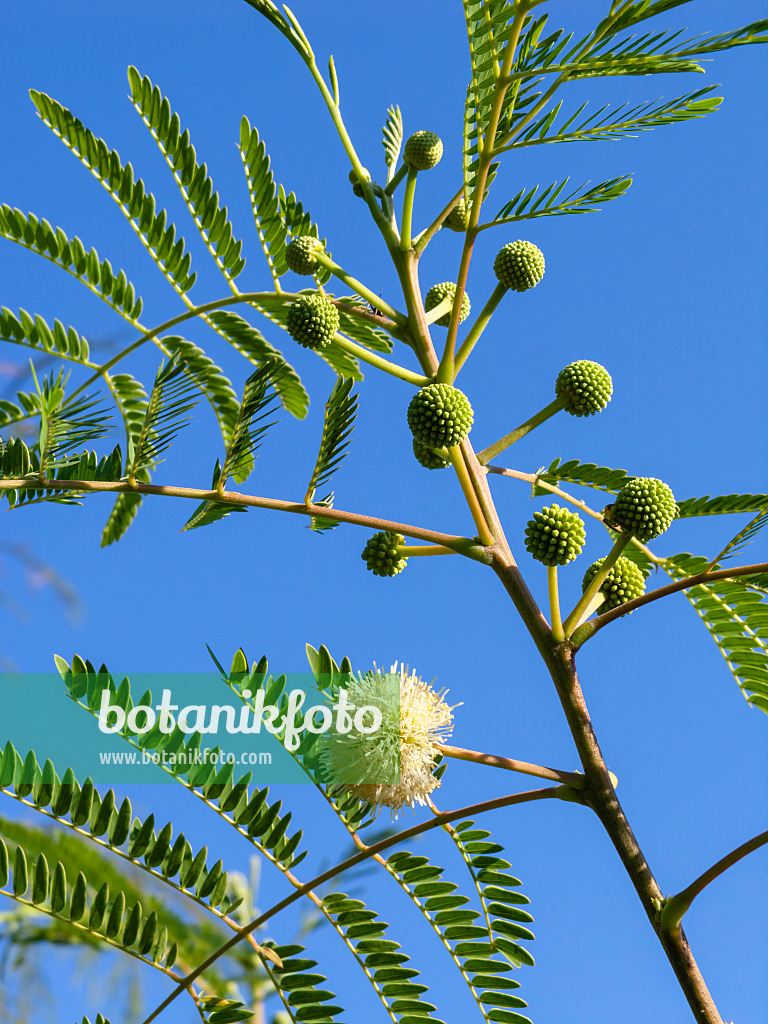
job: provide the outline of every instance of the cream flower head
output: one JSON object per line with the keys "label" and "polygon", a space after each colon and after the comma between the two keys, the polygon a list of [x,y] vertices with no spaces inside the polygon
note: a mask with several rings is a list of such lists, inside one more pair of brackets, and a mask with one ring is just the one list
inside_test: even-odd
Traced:
{"label": "cream flower head", "polygon": [[334,727],[325,735],[325,760],[333,784],[340,784],[379,811],[388,806],[396,819],[401,809],[425,804],[427,796],[441,784],[433,773],[437,754],[433,744],[446,741],[453,727],[453,708],[443,701],[448,690],[436,691],[405,666],[395,663],[389,672],[383,672],[374,666],[374,670],[351,677],[347,689],[347,700],[358,709],[365,707],[373,709],[365,712],[363,728],[374,725],[379,712],[381,721],[378,727],[367,732],[354,728],[345,733]]}

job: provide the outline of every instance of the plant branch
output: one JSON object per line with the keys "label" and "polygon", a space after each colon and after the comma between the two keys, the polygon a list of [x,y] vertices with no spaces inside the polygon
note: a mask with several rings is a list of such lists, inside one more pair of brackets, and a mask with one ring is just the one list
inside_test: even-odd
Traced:
{"label": "plant branch", "polygon": [[503,284],[499,283],[497,285],[473,324],[467,336],[457,352],[455,360],[455,373],[457,376],[483,332],[488,325],[493,314],[507,290]]}
{"label": "plant branch", "polygon": [[460,200],[464,191],[463,184],[462,186],[443,209],[436,219],[414,240],[413,247],[417,257],[420,257],[428,244],[434,236],[442,227],[444,222]]}
{"label": "plant branch", "polygon": [[343,349],[368,364],[394,377],[398,378],[419,388],[429,384],[431,379],[407,369],[354,342],[340,334],[336,332],[333,341],[336,346]]}
{"label": "plant branch", "polygon": [[743,858],[768,843],[768,831],[764,831],[741,845],[722,858],[679,893],[667,900],[661,912],[660,926],[663,931],[674,932],[679,930],[682,918],[690,907],[693,901],[710,883]]}
{"label": "plant branch", "polygon": [[323,506],[250,495],[229,491],[138,483],[132,486],[128,481],[56,480],[42,480],[35,478],[0,478],[0,491],[16,489],[46,489],[87,493],[133,493],[190,499],[197,501],[209,501],[241,507],[257,507],[307,516],[317,516],[381,531],[390,531],[431,543],[442,545],[468,555],[478,561],[489,561],[475,541],[465,537],[446,534],[410,525]]}
{"label": "plant branch", "polygon": [[310,891],[390,847],[401,843],[432,829],[460,819],[500,808],[539,800],[559,797],[564,787],[556,786],[509,795],[468,806],[455,811],[443,812],[428,820],[373,844],[339,864],[335,865],[305,884],[245,926],[182,980],[164,1001],[144,1020],[143,1024],[151,1024],[167,1006],[181,994],[207,969],[234,946],[278,913]]}
{"label": "plant branch", "polygon": [[768,563],[757,563],[755,564],[702,573],[671,583],[622,604],[580,627],[578,641],[575,634],[572,639],[576,648],[581,645],[605,625],[649,603],[686,589],[715,581],[768,572]]}
{"label": "plant branch", "polygon": [[[388,316],[400,327],[408,327],[408,318],[389,304],[349,274],[326,253],[322,252],[312,252],[315,259],[336,277],[362,297],[366,299],[376,308],[380,310]],[[342,303],[341,308],[345,308]]]}
{"label": "plant branch", "polygon": [[413,209],[418,171],[413,167],[408,167],[401,220],[401,236],[399,248],[401,252],[406,253],[411,247],[412,219]]}
{"label": "plant branch", "polygon": [[448,449],[449,455],[474,521],[478,531],[478,537],[483,545],[492,545],[494,541],[467,469],[462,451],[458,445]]}
{"label": "plant branch", "polygon": [[553,402],[492,445],[478,453],[477,457],[480,464],[485,464],[515,443],[538,426],[556,414],[564,408],[564,402],[562,398],[556,398]]}
{"label": "plant branch", "polygon": [[615,541],[610,553],[604,558],[600,567],[570,614],[564,622],[563,627],[566,638],[572,632],[597,595],[610,572],[631,540],[631,534],[620,534]]}
{"label": "plant branch", "polygon": [[[599,521],[604,523],[604,515],[588,506],[584,501],[573,496],[556,485],[542,479],[539,474],[531,474],[508,468],[496,466],[485,466],[487,473],[501,475],[531,483],[533,487],[540,487],[558,496],[577,507],[588,515]],[[652,562],[657,565],[663,564],[665,559],[656,555],[644,544],[633,537],[632,544],[641,551]]]}
{"label": "plant branch", "polygon": [[575,789],[583,789],[585,782],[584,776],[580,774],[554,769],[501,756],[479,752],[440,743],[434,743],[435,749],[445,756],[469,762],[486,765],[557,782]]}
{"label": "plant branch", "polygon": [[565,638],[564,630],[561,615],[559,596],[557,569],[557,565],[547,566],[548,584],[548,589],[550,605],[551,624],[553,639],[558,642],[562,642]]}

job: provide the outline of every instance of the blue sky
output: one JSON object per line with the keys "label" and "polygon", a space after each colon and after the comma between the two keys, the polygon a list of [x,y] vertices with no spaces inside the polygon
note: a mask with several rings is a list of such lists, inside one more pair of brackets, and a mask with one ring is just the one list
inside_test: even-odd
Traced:
{"label": "blue sky", "polygon": [[[714,116],[624,141],[531,148],[503,167],[488,205],[492,213],[521,188],[571,177],[574,186],[634,174],[630,192],[593,215],[540,220],[484,233],[477,246],[468,291],[477,311],[493,287],[492,256],[507,241],[528,237],[547,255],[546,278],[534,292],[507,297],[460,381],[476,411],[473,441],[482,448],[549,402],[557,372],[573,359],[596,359],[614,375],[614,400],[599,418],[555,417],[518,446],[504,464],[532,473],[559,455],[662,478],[680,499],[698,494],[767,493],[765,431],[766,136],[764,122],[766,51],[742,47],[707,62],[707,75],[624,78],[571,85],[565,107],[669,98],[718,82],[726,102]],[[38,507],[2,516],[3,540],[23,543],[70,581],[82,598],[83,620],[73,627],[49,588],[30,594],[14,562],[3,557],[1,583],[28,611],[27,619],[6,618],[1,651],[23,672],[49,671],[55,654],[79,653],[118,672],[209,671],[206,641],[225,662],[241,644],[252,659],[266,653],[276,671],[305,671],[304,643],[323,644],[361,668],[403,660],[457,701],[455,743],[572,770],[578,763],[550,682],[493,574],[462,558],[414,560],[400,577],[383,580],[366,573],[359,556],[367,533],[349,526],[318,537],[297,517],[255,510],[187,535],[178,532],[192,510],[180,501],[149,500],[122,543],[101,550],[98,539],[111,502],[94,496],[81,508]],[[199,269],[198,301],[225,295],[160,155],[127,99],[126,67],[133,63],[171,97],[243,240],[248,263],[239,287],[268,288],[235,142],[243,112],[265,138],[275,175],[310,208],[338,262],[397,305],[396,282],[383,245],[348,186],[348,164],[306,70],[283,38],[241,0],[138,0],[130,5],[31,0],[4,13],[5,51],[0,69],[4,121],[0,200],[47,218],[124,268],[144,299],[146,323],[161,323],[180,306],[113,203],[36,116],[26,90],[48,91],[128,159],[176,219]],[[664,892],[675,892],[728,850],[765,828],[767,727],[762,713],[747,706],[718,651],[686,600],[677,594],[607,628],[578,657],[585,694],[626,810]],[[538,966],[519,975],[536,1024],[637,1024],[651,1018],[682,1024],[690,1014],[606,837],[586,809],[544,802],[489,818],[533,904]],[[436,130],[446,143],[444,161],[418,184],[416,223],[431,220],[460,182],[461,120],[469,66],[460,4],[441,0],[293,3],[319,57],[335,54],[346,122],[366,167],[384,179],[380,129],[388,105],[400,103],[407,131]],[[413,461],[405,416],[409,387],[371,372],[363,383],[355,444],[335,480],[337,506],[456,533],[474,532],[454,477],[425,471]],[[764,1012],[766,886],[764,849],[712,885],[685,920],[691,944],[725,1019],[747,1024]],[[61,319],[110,352],[135,340],[130,329],[62,272],[7,242],[2,244],[2,304]],[[285,415],[266,442],[247,491],[280,497],[303,495],[333,377],[326,365],[267,324],[265,334],[299,369],[314,404],[301,424]],[[469,1011],[442,951],[432,946],[383,880],[371,883],[371,899],[414,944],[444,1021]],[[202,406],[155,479],[205,487],[222,446],[213,419]],[[166,786],[136,789],[137,812],[182,817],[190,841],[207,842],[238,869],[250,853]],[[499,479],[492,485],[508,535],[535,595],[546,601],[546,573],[522,550],[523,527],[535,508],[526,485]],[[723,32],[766,15],[760,0],[696,0],[662,19],[664,26]],[[524,780],[453,762],[439,796],[444,808],[527,786]],[[745,521],[738,517],[675,524],[654,550],[714,555]],[[345,838],[303,787],[290,787],[283,798],[306,815],[313,865],[345,845]],[[331,935],[315,938],[331,982],[355,1017],[367,996]],[[423,285],[455,278],[461,237],[445,230],[433,242],[421,265]],[[604,13],[605,1],[552,0],[551,23],[583,32]],[[64,990],[58,1013],[110,1011],[66,983],[67,956],[57,954],[48,973]],[[565,604],[576,599],[583,568],[608,550],[602,530],[590,525],[586,553],[560,580]],[[201,326],[189,330],[241,387],[249,366]],[[145,381],[153,377],[159,356],[145,350],[126,367]],[[24,350],[4,346],[2,372],[26,359]],[[764,539],[747,549],[750,562],[767,559]],[[452,855],[433,838],[427,843],[440,864]],[[265,905],[283,882],[265,874]]]}

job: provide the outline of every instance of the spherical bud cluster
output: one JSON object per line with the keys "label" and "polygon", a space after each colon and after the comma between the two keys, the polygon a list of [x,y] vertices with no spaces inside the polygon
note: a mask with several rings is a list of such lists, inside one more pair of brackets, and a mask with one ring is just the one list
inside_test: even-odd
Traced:
{"label": "spherical bud cluster", "polygon": [[586,538],[584,523],[577,514],[555,504],[534,513],[534,518],[527,523],[525,544],[527,549],[535,559],[550,567],[558,565],[564,566],[580,554]]}
{"label": "spherical bud cluster", "polygon": [[408,424],[415,439],[428,448],[450,447],[460,444],[469,434],[473,420],[473,410],[466,396],[458,389],[449,384],[438,383],[429,385],[419,390],[410,402],[407,414]]}
{"label": "spherical bud cluster", "polygon": [[673,493],[666,484],[655,478],[633,478],[625,484],[605,517],[607,525],[620,528],[624,532],[630,534],[642,542],[646,542],[659,536],[666,531],[677,514],[677,507]]}
{"label": "spherical bud cluster", "polygon": [[[635,598],[639,597],[645,592],[645,578],[639,567],[628,558],[621,555],[601,585],[599,591],[605,595],[605,600],[600,609],[607,611]],[[585,591],[603,565],[605,559],[599,559],[588,568],[583,578],[582,589]]]}
{"label": "spherical bud cluster", "polygon": [[418,171],[428,170],[436,166],[441,160],[443,153],[443,143],[437,134],[429,131],[418,131],[409,137],[405,144],[403,156],[404,163]]}
{"label": "spherical bud cluster", "polygon": [[[452,282],[442,282],[432,286],[425,295],[424,305],[427,312],[437,307],[445,298],[454,298],[456,291],[456,284]],[[470,312],[471,307],[469,298],[465,291],[462,298],[459,320],[460,324],[466,319]],[[448,327],[450,323],[451,315],[450,311],[435,321],[436,325]]]}
{"label": "spherical bud cluster", "polygon": [[446,468],[450,465],[450,461],[440,454],[435,452],[429,447],[422,444],[414,438],[413,441],[413,452],[416,459],[422,466],[430,470]]}
{"label": "spherical bud cluster", "polygon": [[367,567],[374,575],[392,577],[403,571],[407,564],[407,558],[401,555],[397,550],[397,546],[406,543],[403,536],[389,531],[374,533],[367,542],[361,556],[366,562]]}
{"label": "spherical bud cluster", "polygon": [[587,360],[579,360],[570,364],[560,371],[555,384],[556,396],[563,399],[565,411],[576,416],[590,416],[603,410],[610,402],[613,388],[611,376],[601,364]]}
{"label": "spherical bud cluster", "polygon": [[532,243],[524,240],[518,240],[504,246],[496,256],[493,267],[496,277],[506,288],[520,292],[533,288],[542,280],[545,270],[545,258],[540,249]]}
{"label": "spherical bud cluster", "polygon": [[318,239],[311,236],[301,236],[292,240],[285,249],[285,260],[289,269],[300,275],[311,275],[318,269],[319,264],[315,256],[316,252],[324,252],[324,244]]}
{"label": "spherical bud cluster", "polygon": [[446,218],[444,222],[444,226],[456,232],[465,232],[468,224],[468,211],[464,195],[463,194],[459,201]]}
{"label": "spherical bud cluster", "polygon": [[309,295],[302,295],[289,307],[286,320],[286,328],[291,337],[301,345],[310,349],[318,349],[330,344],[340,324],[339,313],[331,301],[324,296],[316,293]]}

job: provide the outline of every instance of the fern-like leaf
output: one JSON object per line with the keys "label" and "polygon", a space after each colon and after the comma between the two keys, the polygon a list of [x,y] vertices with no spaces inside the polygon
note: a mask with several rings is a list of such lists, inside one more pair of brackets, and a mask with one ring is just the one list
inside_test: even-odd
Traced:
{"label": "fern-like leaf", "polygon": [[[546,482],[556,484],[562,481],[573,483],[611,493],[617,493],[632,477],[624,470],[616,470],[598,466],[590,463],[582,463],[578,460],[569,460],[563,463],[559,457],[545,470],[540,471],[537,476]],[[534,489],[534,496],[538,496],[548,493],[543,489]]]}
{"label": "fern-like leaf", "polygon": [[387,111],[387,118],[382,130],[382,144],[385,150],[385,161],[387,168],[387,183],[391,180],[402,148],[404,130],[402,116],[399,106],[392,105]]}
{"label": "fern-like leaf", "polygon": [[226,207],[221,207],[205,164],[199,165],[187,131],[182,132],[179,116],[174,113],[168,100],[146,75],[142,77],[136,67],[130,66],[128,72],[132,103],[157,143],[171,171],[202,238],[215,263],[228,281],[232,282],[242,272],[246,260],[241,257],[242,243],[235,238]]}
{"label": "fern-like leaf", "polygon": [[159,458],[172,444],[179,432],[189,421],[185,416],[197,403],[198,382],[186,374],[179,358],[173,358],[165,365],[161,365],[149,397],[143,423],[136,439],[130,436],[127,457],[127,472],[130,479],[141,469],[147,469],[157,464]]}
{"label": "fern-like leaf", "polygon": [[240,354],[256,365],[268,367],[271,382],[276,388],[279,381],[279,394],[281,403],[295,418],[302,419],[306,416],[309,405],[309,398],[296,371],[285,359],[280,352],[267,342],[259,331],[236,313],[226,310],[220,310],[207,314],[207,319],[214,328],[233,345]]}
{"label": "fern-like leaf", "polygon": [[733,557],[756,539],[758,535],[768,523],[768,506],[762,510],[741,530],[731,539],[717,556],[710,563],[712,567],[721,563],[725,560]]}
{"label": "fern-like leaf", "polygon": [[[716,643],[747,700],[768,714],[768,594],[751,589],[735,580],[718,580],[685,590],[684,594],[700,616]],[[710,563],[708,559],[687,554],[679,554],[665,560],[664,567],[673,579],[680,579],[706,571]]]}
{"label": "fern-like leaf", "polygon": [[[304,501],[309,505],[313,502],[317,488],[324,488],[328,485],[335,470],[346,456],[357,411],[358,396],[350,394],[354,381],[339,378],[333,388],[325,407],[324,425],[317,459],[310,479]],[[311,528],[317,531],[330,529],[337,525],[336,521],[312,516],[311,521]],[[323,500],[326,507],[332,507],[332,493]]]}
{"label": "fern-like leaf", "polygon": [[155,197],[148,192],[142,180],[134,180],[133,168],[130,163],[123,166],[117,152],[108,148],[107,144],[92,133],[66,108],[44,93],[31,89],[30,95],[42,120],[95,176],[118,205],[153,260],[178,294],[184,295],[193,287],[196,275],[190,272],[191,256],[186,252],[183,239],[176,239],[175,229],[164,210],[157,214]]}
{"label": "fern-like leaf", "polygon": [[621,176],[588,188],[584,185],[576,189],[558,203],[558,199],[568,183],[568,178],[559,183],[554,182],[538,196],[540,185],[529,190],[523,189],[496,214],[493,221],[480,226],[480,230],[517,221],[556,215],[568,215],[595,212],[601,204],[623,196],[632,184],[632,178],[625,176]]}
{"label": "fern-like leaf", "polygon": [[635,136],[640,133],[662,126],[700,118],[717,110],[723,98],[709,96],[715,87],[708,87],[665,102],[653,101],[642,103],[632,107],[625,104],[617,108],[605,105],[579,122],[580,117],[588,107],[588,103],[584,103],[562,123],[555,124],[562,107],[562,102],[526,127],[507,148],[513,149],[552,143],[583,141],[615,140]]}
{"label": "fern-like leaf", "polygon": [[0,341],[5,341],[40,350],[50,355],[93,368],[97,365],[89,361],[89,347],[86,339],[70,326],[67,330],[57,318],[52,329],[42,316],[37,315],[33,316],[21,308],[17,316],[4,306],[0,310]]}
{"label": "fern-like leaf", "polygon": [[142,302],[122,269],[116,273],[108,260],[101,260],[94,247],[87,251],[80,238],[69,239],[60,227],[53,228],[47,220],[38,218],[32,213],[26,214],[5,204],[0,207],[0,235],[39,255],[60,267],[74,277],[126,319],[134,323],[138,321],[142,308]]}
{"label": "fern-like leaf", "polygon": [[678,503],[678,513],[681,518],[750,512],[759,512],[768,507],[768,495],[764,494],[750,495],[731,494],[713,497],[690,498]]}

